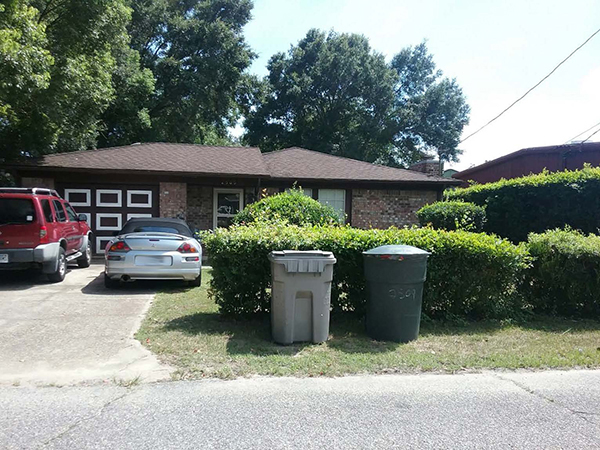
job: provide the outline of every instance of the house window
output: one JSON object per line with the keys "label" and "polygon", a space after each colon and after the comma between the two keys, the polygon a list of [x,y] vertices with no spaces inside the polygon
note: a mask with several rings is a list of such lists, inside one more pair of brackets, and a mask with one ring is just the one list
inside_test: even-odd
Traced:
{"label": "house window", "polygon": [[[313,192],[312,188],[302,188],[302,190],[305,196],[312,198],[313,194]],[[290,192],[292,190],[290,189],[286,189],[286,192]]]}
{"label": "house window", "polygon": [[345,218],[345,190],[341,189],[318,189],[318,201],[322,204],[331,206],[338,214],[342,219]]}
{"label": "house window", "polygon": [[213,207],[214,205],[213,224],[213,228],[224,227],[228,227],[231,223],[232,218],[240,211],[243,209],[243,189],[215,189],[214,194]]}

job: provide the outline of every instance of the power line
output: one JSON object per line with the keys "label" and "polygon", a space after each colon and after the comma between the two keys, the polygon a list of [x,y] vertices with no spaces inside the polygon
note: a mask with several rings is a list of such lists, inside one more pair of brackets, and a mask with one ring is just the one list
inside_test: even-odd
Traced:
{"label": "power line", "polygon": [[577,138],[578,137],[587,132],[600,125],[600,122],[597,123],[589,128],[578,134],[572,138],[566,141],[564,144],[567,144],[571,142]]}
{"label": "power line", "polygon": [[600,128],[594,132],[583,141],[580,143],[582,144],[589,140],[592,137],[599,132],[600,132]]}
{"label": "power line", "polygon": [[543,78],[520,97],[511,104],[500,113],[483,126],[460,141],[461,144],[471,137],[478,133],[500,117],[525,97],[532,91],[548,78],[563,64],[569,59],[579,50],[591,40],[594,36],[600,32],[600,27],[580,45],[556,66]]}

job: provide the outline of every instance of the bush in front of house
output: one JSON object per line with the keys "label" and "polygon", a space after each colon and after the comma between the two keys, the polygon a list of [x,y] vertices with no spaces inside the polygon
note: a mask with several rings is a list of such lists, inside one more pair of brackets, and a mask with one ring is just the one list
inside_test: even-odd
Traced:
{"label": "bush in front of house", "polygon": [[600,318],[600,235],[588,235],[568,229],[556,229],[540,234],[533,233],[529,235],[528,243],[530,253],[534,259],[533,265],[529,271],[529,280],[530,298],[535,311],[550,314],[596,318]]}
{"label": "bush in front of house", "polygon": [[549,229],[562,228],[566,226],[588,233],[597,233],[600,222],[600,168],[585,167],[581,170],[550,173],[546,172],[539,174],[474,186],[464,189],[455,189],[446,193],[447,199],[471,202],[486,208],[487,221],[484,230],[507,238],[514,242],[525,241],[530,232],[540,233]]}
{"label": "bush in front of house", "polygon": [[273,250],[323,250],[333,252],[337,259],[334,269],[334,282],[332,288],[332,306],[334,310],[364,313],[366,299],[362,252],[381,245],[392,244],[411,245],[431,252],[424,294],[423,312],[431,318],[458,317],[474,319],[516,316],[522,308],[516,290],[529,263],[529,257],[524,245],[516,246],[505,240],[492,236],[461,231],[450,232],[428,228],[365,230],[348,227],[315,226],[311,227],[286,226],[281,224],[257,223],[252,226],[236,226],[204,234],[203,244],[210,257],[213,270],[210,292],[223,314],[243,314],[268,311],[270,302],[269,291],[271,277],[270,264],[266,256]]}
{"label": "bush in front of house", "polygon": [[342,221],[339,216],[333,208],[327,205],[324,205],[313,199],[305,195],[301,189],[293,188],[286,192],[267,197],[257,202],[251,204],[247,206],[235,216],[233,220],[233,224],[249,224],[257,222],[271,222],[284,221],[292,225],[339,225]]}
{"label": "bush in front of house", "polygon": [[418,218],[421,226],[431,226],[436,229],[449,230],[462,230],[476,232],[482,232],[486,219],[485,208],[468,202],[456,201],[443,201],[424,206],[416,212]]}

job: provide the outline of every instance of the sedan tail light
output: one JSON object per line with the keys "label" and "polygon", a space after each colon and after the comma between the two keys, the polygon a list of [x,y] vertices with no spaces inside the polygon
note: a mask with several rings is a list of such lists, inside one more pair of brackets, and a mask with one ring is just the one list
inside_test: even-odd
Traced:
{"label": "sedan tail light", "polygon": [[178,252],[183,253],[197,253],[197,249],[193,246],[187,242],[183,244],[177,249]]}
{"label": "sedan tail light", "polygon": [[131,250],[131,249],[127,244],[125,241],[118,241],[114,243],[113,243],[109,249],[109,252],[127,252]]}

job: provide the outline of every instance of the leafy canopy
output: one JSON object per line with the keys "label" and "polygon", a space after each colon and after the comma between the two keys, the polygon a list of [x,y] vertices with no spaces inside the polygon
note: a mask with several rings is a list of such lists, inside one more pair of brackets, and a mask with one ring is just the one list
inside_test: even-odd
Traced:
{"label": "leafy canopy", "polygon": [[256,98],[254,107],[245,121],[247,132],[245,140],[248,144],[258,145],[264,152],[296,145],[327,153],[368,161],[375,161],[390,147],[392,140],[391,123],[395,77],[393,72],[386,64],[383,55],[373,52],[365,36],[353,34],[327,33],[314,29],[286,54],[278,53],[271,58],[268,64],[269,75],[265,81],[267,85],[263,96]]}
{"label": "leafy canopy", "polygon": [[268,65],[269,73],[260,88],[255,80],[253,88],[246,91],[248,101],[253,105],[247,110],[245,142],[267,151],[292,146],[300,146],[336,155],[394,166],[410,164],[429,156],[437,156],[443,161],[457,160],[460,134],[468,122],[469,108],[462,92],[455,80],[442,77],[424,43],[401,50],[388,66],[382,55],[372,51],[366,37],[354,34],[325,33],[314,29],[286,54],[278,53],[271,58]]}

